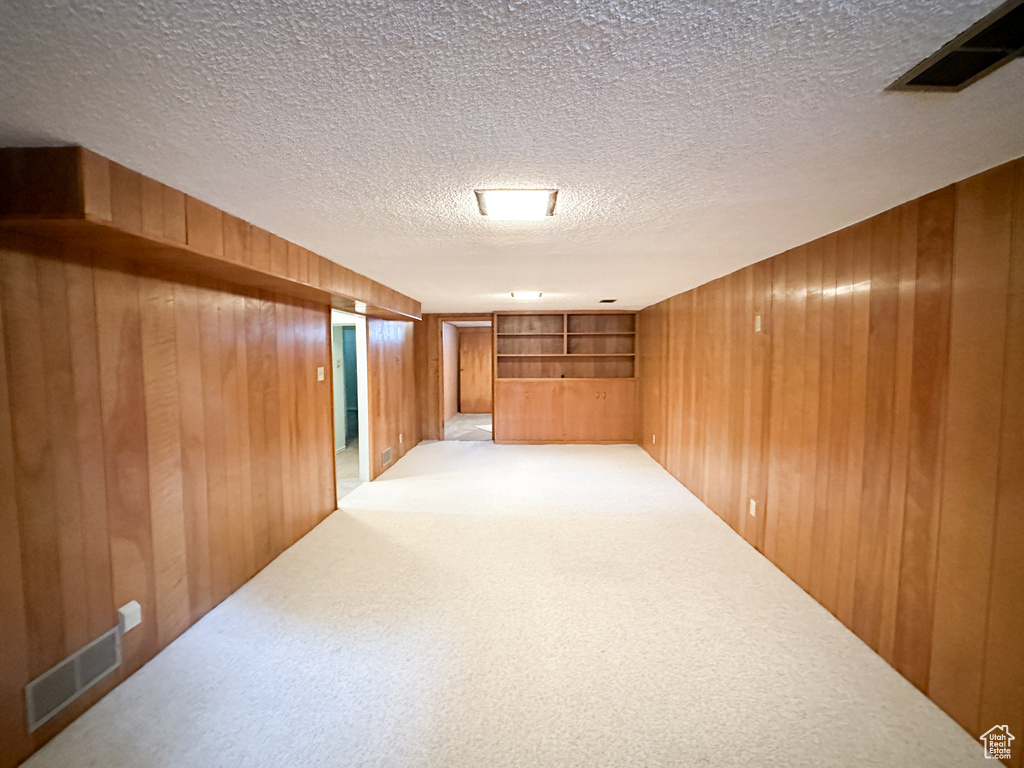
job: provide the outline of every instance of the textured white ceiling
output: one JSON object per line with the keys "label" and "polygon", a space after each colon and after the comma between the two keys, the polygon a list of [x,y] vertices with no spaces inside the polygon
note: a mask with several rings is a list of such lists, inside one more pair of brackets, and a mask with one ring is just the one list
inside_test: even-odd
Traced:
{"label": "textured white ceiling", "polygon": [[[504,0],[406,0],[4,0],[0,5],[0,145],[78,143],[236,214],[423,301],[424,311],[472,311],[519,307],[506,296],[515,289],[543,290],[543,308],[587,308],[602,298],[618,298],[617,308],[639,308],[1024,153],[1024,63],[1014,62],[958,95],[887,93],[883,87],[997,5],[999,0],[704,0]],[[473,189],[492,187],[559,188],[558,215],[541,223],[493,223],[478,215]]]}

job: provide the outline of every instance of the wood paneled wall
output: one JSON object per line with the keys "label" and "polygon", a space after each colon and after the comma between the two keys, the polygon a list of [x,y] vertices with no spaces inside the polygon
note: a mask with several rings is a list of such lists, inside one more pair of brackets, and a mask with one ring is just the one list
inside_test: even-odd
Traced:
{"label": "wood paneled wall", "polygon": [[347,312],[365,304],[365,314],[398,319],[420,317],[420,303],[321,256],[192,197],[80,147],[0,148],[0,226],[69,242],[73,245],[132,252],[143,263],[182,265],[198,273],[306,300],[331,303]]}
{"label": "wood paneled wall", "polygon": [[982,174],[648,308],[642,315],[640,344],[643,446],[722,518],[975,736],[996,724],[1007,724],[1014,734],[1024,733],[1024,226],[1024,159]]}
{"label": "wood paneled wall", "polygon": [[[176,279],[134,263],[20,235],[0,233],[0,660],[0,766],[14,766],[182,632],[335,509],[330,380],[317,382],[317,366],[330,370],[329,308],[201,278]],[[142,603],[143,623],[124,637],[122,667],[34,734],[26,733],[24,685],[116,623],[116,609],[131,599]]]}
{"label": "wood paneled wall", "polygon": [[[442,341],[442,361],[444,413],[443,419],[445,423],[459,412],[459,395],[460,370],[459,347],[459,329],[449,323],[441,323]],[[488,360],[488,365],[493,365],[492,361]]]}
{"label": "wood paneled wall", "polygon": [[[413,330],[414,322],[367,318],[368,346],[369,409],[371,414],[370,457],[370,480],[374,479],[421,441],[421,423],[418,409]],[[386,466],[380,456],[386,448],[391,448],[391,460]]]}
{"label": "wood paneled wall", "polygon": [[421,321],[415,324],[414,335],[415,387],[417,407],[419,416],[420,434],[423,440],[444,440],[445,413],[443,371],[442,324],[446,321],[492,321],[492,314],[461,313],[457,314],[424,314]]}

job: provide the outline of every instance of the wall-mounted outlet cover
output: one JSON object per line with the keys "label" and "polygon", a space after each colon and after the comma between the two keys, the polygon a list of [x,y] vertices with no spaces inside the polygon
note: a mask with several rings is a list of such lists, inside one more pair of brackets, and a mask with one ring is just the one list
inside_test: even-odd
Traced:
{"label": "wall-mounted outlet cover", "polygon": [[399,435],[399,443],[402,444],[403,442],[403,435],[401,432]]}
{"label": "wall-mounted outlet cover", "polygon": [[317,381],[325,381],[325,367],[321,366],[317,368]]}
{"label": "wall-mounted outlet cover", "polygon": [[652,434],[652,445],[655,444],[656,444],[656,434]]}
{"label": "wall-mounted outlet cover", "polygon": [[754,328],[755,332],[761,332],[761,315],[756,315],[755,318]]}
{"label": "wall-mounted outlet cover", "polygon": [[756,516],[756,501],[753,499],[751,499],[749,505],[749,512],[750,516]]}
{"label": "wall-mounted outlet cover", "polygon": [[132,601],[118,609],[118,626],[120,634],[123,635],[141,623],[142,619],[141,605],[136,601]]}

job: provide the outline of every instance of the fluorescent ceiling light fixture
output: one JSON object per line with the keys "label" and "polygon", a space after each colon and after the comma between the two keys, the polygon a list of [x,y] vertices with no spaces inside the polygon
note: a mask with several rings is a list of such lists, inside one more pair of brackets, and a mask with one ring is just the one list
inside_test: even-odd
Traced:
{"label": "fluorescent ceiling light fixture", "polygon": [[516,300],[538,300],[542,297],[542,292],[532,291],[517,291],[511,293],[512,298]]}
{"label": "fluorescent ceiling light fixture", "polygon": [[537,221],[553,215],[558,190],[543,189],[537,190],[475,190],[480,213],[493,220],[510,221]]}

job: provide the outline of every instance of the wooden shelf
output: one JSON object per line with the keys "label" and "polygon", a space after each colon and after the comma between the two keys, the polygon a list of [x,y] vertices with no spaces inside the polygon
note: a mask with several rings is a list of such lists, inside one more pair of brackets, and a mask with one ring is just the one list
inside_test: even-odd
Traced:
{"label": "wooden shelf", "polygon": [[625,357],[631,358],[634,357],[633,353],[540,353],[535,354],[527,353],[499,353],[497,357],[508,358],[567,358],[571,359],[584,358]]}
{"label": "wooden shelf", "polygon": [[596,379],[633,379],[636,372],[636,313],[617,311],[591,312],[538,312],[496,313],[494,322],[495,356],[495,375],[497,379],[579,380]]}

